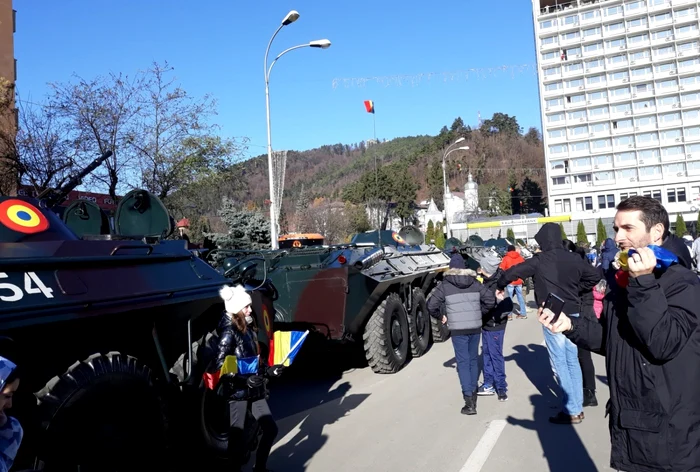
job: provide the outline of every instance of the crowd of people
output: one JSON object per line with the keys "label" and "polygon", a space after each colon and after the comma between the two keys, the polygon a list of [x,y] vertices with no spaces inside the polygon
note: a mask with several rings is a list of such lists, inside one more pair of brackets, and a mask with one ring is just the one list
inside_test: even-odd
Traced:
{"label": "crowd of people", "polygon": [[[695,272],[700,254],[699,238],[690,245],[671,234],[668,213],[658,200],[637,195],[619,203],[614,221],[615,238],[604,241],[600,254],[590,258],[590,252],[563,238],[559,226],[553,223],[545,223],[534,238],[540,247],[530,259],[516,261],[516,248],[510,246],[502,261],[494,251],[480,257],[478,272],[466,270],[461,256],[453,254],[450,269],[429,300],[429,313],[448,325],[451,331],[459,378],[465,403],[461,413],[476,414],[477,395],[497,394],[500,400],[507,400],[507,387],[503,355],[503,340],[506,324],[512,318],[514,294],[518,299],[519,316],[526,315],[525,304],[514,289],[523,279],[532,278],[538,319],[542,326],[551,368],[561,390],[561,410],[548,420],[557,424],[579,424],[586,418],[582,407],[597,405],[594,370],[590,352],[605,356],[610,399],[606,406],[611,439],[611,467],[619,471],[697,471],[700,463],[700,382],[694,380],[700,354],[700,280]],[[478,389],[478,335],[482,337],[483,383]],[[560,314],[544,308],[545,300],[553,296],[562,301]],[[459,323],[469,320],[469,329]]]}

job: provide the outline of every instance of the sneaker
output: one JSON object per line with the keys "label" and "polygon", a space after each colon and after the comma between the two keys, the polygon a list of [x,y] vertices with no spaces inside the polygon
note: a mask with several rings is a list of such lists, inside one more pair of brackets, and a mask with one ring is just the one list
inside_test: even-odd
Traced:
{"label": "sneaker", "polygon": [[477,395],[482,396],[492,396],[496,394],[496,393],[495,389],[491,386],[482,384],[482,386],[478,388]]}
{"label": "sneaker", "polygon": [[508,399],[508,397],[506,391],[498,391],[497,393],[498,401],[503,402],[507,401]]}
{"label": "sneaker", "polygon": [[549,418],[549,422],[556,424],[568,425],[577,424],[581,423],[583,419],[582,415],[569,415],[563,412],[559,412],[558,414],[554,416]]}
{"label": "sneaker", "polygon": [[521,315],[520,314],[516,315],[516,318],[519,319],[526,319],[528,318],[527,315]]}
{"label": "sneaker", "polygon": [[594,390],[584,388],[583,402],[583,406],[586,407],[593,407],[598,406],[598,402]]}

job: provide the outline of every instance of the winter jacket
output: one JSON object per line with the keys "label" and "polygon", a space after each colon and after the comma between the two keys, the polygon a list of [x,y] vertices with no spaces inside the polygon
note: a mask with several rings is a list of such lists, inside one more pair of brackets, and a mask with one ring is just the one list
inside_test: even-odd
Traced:
{"label": "winter jacket", "polygon": [[[505,271],[512,267],[525,261],[523,257],[515,251],[510,251],[505,254],[499,267],[504,271]],[[512,285],[522,285],[523,281],[521,279],[517,279],[510,284]]]}
{"label": "winter jacket", "polygon": [[594,301],[593,306],[595,314],[597,319],[600,319],[603,308],[603,301],[605,294],[598,291],[594,288],[592,292],[593,297]]}
{"label": "winter jacket", "polygon": [[604,241],[600,256],[601,266],[603,271],[607,271],[610,267],[611,262],[614,261],[616,255],[619,250],[613,239],[608,238]]}
{"label": "winter jacket", "polygon": [[[249,327],[245,333],[241,332],[237,328],[232,322],[231,317],[226,313],[224,313],[218,326],[217,331],[220,335],[216,356],[216,370],[220,370],[227,355],[233,355],[240,359],[254,357],[259,354],[256,332]],[[263,359],[261,358],[259,366],[262,370],[263,364]]]}
{"label": "winter jacket", "polygon": [[513,280],[533,277],[535,293],[535,299],[538,306],[542,304],[550,292],[565,300],[564,313],[581,313],[580,294],[591,290],[602,278],[601,272],[586,262],[579,254],[568,251],[562,245],[561,229],[556,223],[545,223],[534,237],[542,250],[531,258],[507,270],[500,276],[497,284],[499,289],[503,289]]}
{"label": "winter jacket", "polygon": [[441,308],[444,304],[450,332],[454,335],[477,334],[481,332],[482,316],[490,311],[496,304],[495,293],[476,280],[476,273],[470,269],[449,269],[444,276],[444,280],[437,285],[433,291],[427,305],[430,315],[436,318],[441,318]]}
{"label": "winter jacket", "polygon": [[[506,325],[508,321],[508,316],[513,312],[513,302],[511,298],[506,296],[502,301],[496,300],[496,306],[483,316],[483,320],[482,327],[484,331],[502,331],[506,329]],[[483,277],[483,284],[490,292],[495,293],[498,279],[503,271],[499,268],[496,273],[489,277]]]}
{"label": "winter jacket", "polygon": [[610,416],[609,424],[611,440],[611,468],[631,472],[672,471],[683,472],[700,470],[700,383],[696,374],[700,357],[700,333],[698,329],[700,306],[700,280],[689,268],[689,258],[684,244],[679,246],[672,235],[661,245],[678,256],[679,262],[663,272],[629,278],[628,287],[611,286],[604,299],[604,308],[600,321],[572,318],[572,329],[564,333],[577,345],[606,356],[606,368],[611,397],[605,410]]}

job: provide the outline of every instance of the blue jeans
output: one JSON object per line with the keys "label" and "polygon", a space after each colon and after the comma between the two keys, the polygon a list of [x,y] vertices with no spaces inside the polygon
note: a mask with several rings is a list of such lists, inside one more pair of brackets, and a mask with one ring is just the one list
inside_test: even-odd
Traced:
{"label": "blue jeans", "polygon": [[455,353],[458,374],[462,390],[463,396],[471,396],[477,389],[477,385],[479,372],[478,363],[478,349],[480,338],[480,334],[469,334],[467,335],[452,335],[451,337]]}
{"label": "blue jeans", "polygon": [[515,302],[515,300],[513,297],[514,291],[516,295],[519,307],[520,307],[519,312],[520,315],[527,315],[527,307],[523,296],[522,289],[522,285],[511,285],[513,284],[507,286],[507,292],[509,297]]}
{"label": "blue jeans", "polygon": [[505,371],[505,361],[503,355],[503,345],[505,330],[500,331],[482,331],[482,347],[484,371],[483,372],[483,385],[486,387],[493,387],[499,392],[506,392],[507,386]]}
{"label": "blue jeans", "polygon": [[[543,326],[544,336],[547,349],[549,353],[550,360],[550,364],[561,389],[563,394],[562,399],[562,406],[565,413],[571,415],[579,415],[583,410],[583,383],[582,374],[578,358],[578,350],[576,345],[563,334],[553,334],[547,328]],[[566,315],[570,317],[578,317],[579,313]]]}

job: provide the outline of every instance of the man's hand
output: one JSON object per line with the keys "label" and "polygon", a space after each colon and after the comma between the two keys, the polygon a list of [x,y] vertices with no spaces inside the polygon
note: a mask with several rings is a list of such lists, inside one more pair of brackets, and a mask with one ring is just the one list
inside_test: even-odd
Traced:
{"label": "man's hand", "polygon": [[442,324],[446,324],[448,320],[446,316],[443,315],[441,322],[442,320]]}
{"label": "man's hand", "polygon": [[642,275],[652,274],[657,262],[656,257],[651,249],[645,247],[643,248],[636,249],[636,253],[628,257],[629,276],[637,278]]}
{"label": "man's hand", "polygon": [[553,325],[549,322],[554,318],[554,314],[551,310],[540,307],[538,311],[538,318],[539,322],[547,328],[553,333],[557,334],[572,329],[572,323],[570,318],[563,313],[561,313],[557,322]]}
{"label": "man's hand", "polygon": [[499,302],[504,300],[505,298],[505,291],[503,290],[496,290],[495,295],[496,298]]}

